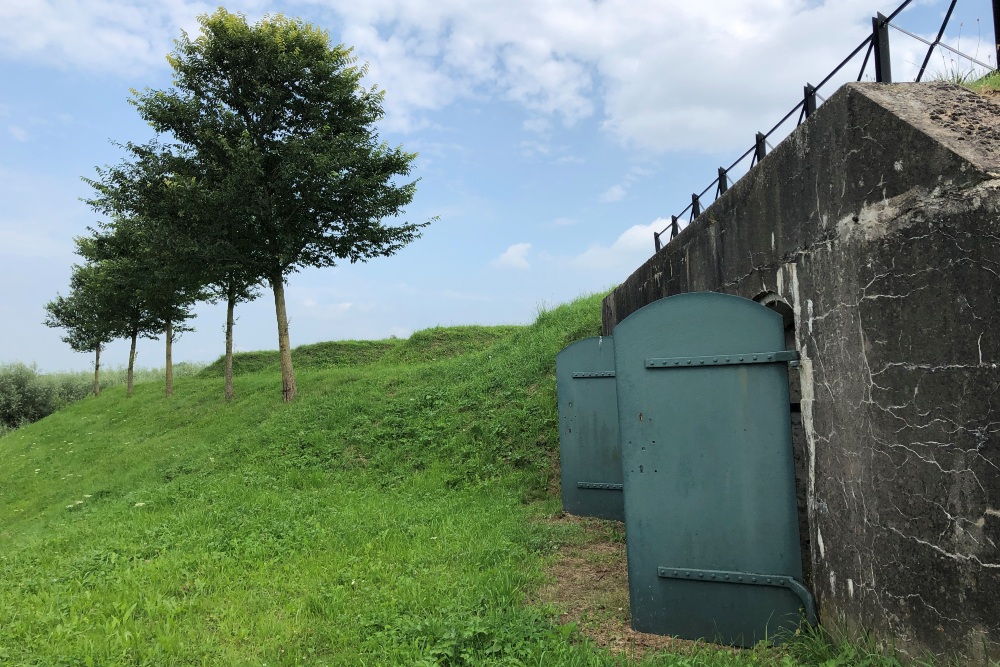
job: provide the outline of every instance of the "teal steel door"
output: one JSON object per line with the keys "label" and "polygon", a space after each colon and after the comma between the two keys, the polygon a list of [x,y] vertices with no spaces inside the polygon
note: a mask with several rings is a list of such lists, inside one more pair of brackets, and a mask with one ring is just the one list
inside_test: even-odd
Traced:
{"label": "teal steel door", "polygon": [[635,312],[615,328],[615,367],[619,403],[631,616],[635,630],[747,646],[797,627],[804,612],[811,621],[814,617],[812,597],[803,586],[797,517],[788,394],[787,363],[798,356],[785,350],[782,317],[751,300],[717,293],[689,293],[662,299]]}
{"label": "teal steel door", "polygon": [[595,337],[578,341],[564,348],[556,357],[562,497],[564,510],[571,514],[624,521],[624,504],[622,494],[622,472],[614,362],[614,346],[612,337]]}

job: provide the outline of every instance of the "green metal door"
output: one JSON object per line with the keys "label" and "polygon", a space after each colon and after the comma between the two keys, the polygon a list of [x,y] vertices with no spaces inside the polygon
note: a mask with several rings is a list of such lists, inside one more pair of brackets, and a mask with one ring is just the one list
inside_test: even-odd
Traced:
{"label": "green metal door", "polygon": [[562,496],[564,510],[569,514],[624,520],[621,456],[614,364],[614,346],[612,337],[595,337],[578,341],[564,348],[556,357]]}
{"label": "green metal door", "polygon": [[616,365],[632,624],[635,630],[747,646],[799,625],[803,609],[811,620],[814,616],[812,597],[803,586],[797,516],[788,396],[787,363],[798,356],[785,350],[782,317],[751,300],[717,293],[689,293],[662,299],[635,312],[615,327]]}

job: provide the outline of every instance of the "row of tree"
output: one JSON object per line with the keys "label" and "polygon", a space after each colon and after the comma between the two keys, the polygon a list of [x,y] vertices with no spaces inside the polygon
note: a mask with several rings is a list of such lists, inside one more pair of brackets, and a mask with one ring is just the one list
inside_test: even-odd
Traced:
{"label": "row of tree", "polygon": [[193,40],[184,33],[167,59],[173,71],[173,88],[132,92],[131,102],[157,134],[157,140],[145,144],[123,143],[125,156],[120,164],[97,169],[97,178],[85,179],[95,190],[86,203],[107,218],[75,242],[82,263],[74,266],[69,293],[47,304],[46,324],[65,329],[63,340],[76,350],[95,353],[94,392],[99,393],[100,351],[110,340],[130,338],[128,395],[138,337],[166,337],[167,395],[172,392],[171,345],[180,332],[188,329],[194,303],[204,300],[227,302],[225,393],[232,399],[232,335],[235,304],[257,298],[260,286],[269,285],[274,295],[284,401],[296,397],[284,293],[287,277],[300,268],[333,266],[339,260],[355,262],[391,255],[419,236],[426,223],[387,225],[414,198],[415,182],[400,183],[397,177],[408,175],[415,155],[379,142],[375,125],[382,116],[383,92],[360,85],[366,68],[356,66],[349,47],[331,45],[328,33],[300,20],[271,15],[250,26],[244,16],[221,10],[200,17],[201,34]]}

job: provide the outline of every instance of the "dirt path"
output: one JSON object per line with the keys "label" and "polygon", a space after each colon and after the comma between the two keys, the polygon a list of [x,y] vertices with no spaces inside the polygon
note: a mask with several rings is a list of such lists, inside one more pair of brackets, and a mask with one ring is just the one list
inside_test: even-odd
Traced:
{"label": "dirt path", "polygon": [[551,604],[564,611],[559,618],[561,623],[576,623],[580,632],[598,645],[637,659],[651,651],[669,650],[678,653],[688,653],[700,645],[696,642],[639,632],[630,628],[627,566],[623,525],[617,522],[561,514],[546,520],[553,525],[572,523],[582,526],[587,538],[580,544],[566,544],[560,547],[547,571],[551,581],[539,590],[534,603]]}

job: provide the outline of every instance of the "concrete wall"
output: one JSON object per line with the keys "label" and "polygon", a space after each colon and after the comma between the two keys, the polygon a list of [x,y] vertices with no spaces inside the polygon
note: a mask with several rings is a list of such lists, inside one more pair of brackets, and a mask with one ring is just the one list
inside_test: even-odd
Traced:
{"label": "concrete wall", "polygon": [[842,630],[867,629],[916,657],[926,652],[957,655],[977,664],[1000,656],[1000,104],[947,84],[849,84],[836,93],[806,122],[674,240],[628,278],[603,304],[604,334],[630,313],[658,298],[689,291],[717,291],[788,304],[794,317],[794,344],[804,358],[800,368],[800,478],[810,581],[824,624]]}

